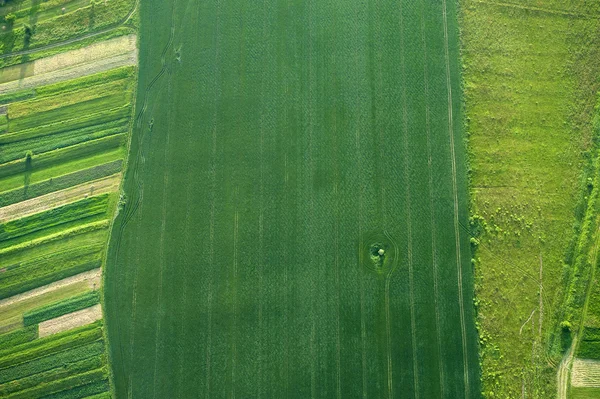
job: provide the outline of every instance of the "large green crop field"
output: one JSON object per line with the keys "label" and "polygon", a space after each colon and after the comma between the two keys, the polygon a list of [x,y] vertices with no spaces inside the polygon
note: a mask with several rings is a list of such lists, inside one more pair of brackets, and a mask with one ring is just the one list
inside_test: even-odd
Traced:
{"label": "large green crop field", "polygon": [[477,398],[480,394],[477,338],[473,306],[473,283],[468,230],[467,194],[456,1],[427,1],[212,1],[148,0],[141,3],[140,64],[137,116],[125,181],[126,202],[113,227],[105,283],[106,310],[116,397],[126,398],[327,397]]}

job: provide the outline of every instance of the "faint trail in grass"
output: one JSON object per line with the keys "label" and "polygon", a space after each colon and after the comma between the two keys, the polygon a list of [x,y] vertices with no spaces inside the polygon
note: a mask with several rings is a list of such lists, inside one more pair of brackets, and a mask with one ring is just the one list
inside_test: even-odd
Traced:
{"label": "faint trail in grass", "polygon": [[464,304],[460,242],[459,214],[456,159],[454,137],[453,114],[453,103],[450,70],[449,42],[448,31],[447,0],[443,0],[443,19],[445,60],[446,74],[446,83],[448,95],[448,124],[450,140],[452,175],[453,196],[454,204],[454,222],[455,242],[458,286],[460,314],[463,354],[463,370],[465,386],[465,399],[470,398],[469,374],[468,349],[466,339],[466,326]]}
{"label": "faint trail in grass", "polygon": [[[157,379],[158,373],[159,348],[161,345],[159,338],[162,325],[162,309],[163,279],[164,269],[166,261],[165,256],[165,236],[167,213],[167,203],[169,180],[168,168],[165,168],[163,174],[163,191],[162,198],[161,221],[159,251],[159,273],[157,295],[157,311],[156,316],[155,351],[153,389],[153,398],[156,398]],[[168,163],[167,150],[169,147],[169,129],[167,128],[166,141],[164,148],[164,162],[166,166]]]}
{"label": "faint trail in grass", "polygon": [[[314,125],[312,103],[314,96],[312,84],[309,82],[308,99],[308,115],[308,151],[307,155],[310,198],[309,199],[309,213],[314,216],[314,190],[312,186],[314,179],[313,148],[313,131]],[[311,285],[311,324],[310,347],[310,363],[311,385],[311,398],[316,398],[316,373],[315,362],[317,361],[315,344],[316,328],[315,312],[316,306],[315,302],[316,300],[316,282],[314,276]],[[315,81],[313,74],[315,73],[313,63],[313,41],[314,23],[313,19],[314,13],[314,0],[309,0],[309,4],[308,8],[309,12],[309,47],[308,51],[309,55],[308,65],[309,81],[311,82]],[[314,256],[311,256],[310,265],[311,263],[311,270],[315,270],[315,265]],[[311,216],[311,226],[313,219]]]}
{"label": "faint trail in grass", "polygon": [[[419,399],[418,359],[417,356],[415,307],[414,300],[414,280],[413,265],[412,242],[412,220],[410,187],[407,183],[406,190],[406,195],[407,245],[407,257],[409,280],[409,295],[411,336],[411,342],[413,357],[412,361],[413,371],[413,382],[415,399]],[[406,183],[410,181],[409,170],[409,156],[410,152],[409,145],[408,118],[406,84],[406,63],[403,51],[405,49],[404,32],[405,27],[403,13],[404,3],[400,2],[400,21],[401,61],[401,73],[404,80],[402,91],[402,103],[404,139],[404,151],[405,155],[404,174]]]}
{"label": "faint trail in grass", "polygon": [[[233,279],[233,289],[232,312],[233,316],[232,329],[232,354],[231,363],[231,395],[234,399],[236,395],[235,383],[236,379],[237,346],[236,334],[237,322],[237,280],[238,258],[238,239],[239,217],[239,212],[236,205],[236,208],[234,218],[233,245],[233,261],[232,265]],[[236,188],[236,192],[235,197],[237,202],[239,188]]]}
{"label": "faint trail in grass", "polygon": [[361,354],[362,366],[361,370],[362,378],[362,393],[363,399],[367,398],[366,348],[366,334],[365,307],[364,282],[361,276],[361,264],[363,257],[364,246],[362,230],[362,214],[363,210],[362,183],[361,181],[362,175],[361,148],[360,143],[360,129],[356,129],[356,145],[359,180],[362,186],[358,188],[359,222],[358,230],[359,235],[358,262],[358,276],[360,288],[360,306],[361,316],[360,320],[361,326]]}
{"label": "faint trail in grass", "polygon": [[[213,114],[214,124],[212,128],[211,156],[209,174],[211,182],[211,200],[210,211],[209,234],[209,258],[210,278],[208,279],[207,298],[207,327],[207,337],[205,357],[206,378],[205,381],[206,389],[205,398],[210,399],[211,383],[211,357],[212,335],[213,294],[213,281],[215,269],[215,250],[214,246],[216,194],[217,186],[216,170],[217,154],[217,144],[219,101],[220,93],[218,84],[215,84],[214,101],[215,106]],[[217,3],[215,27],[215,53],[214,64],[216,67],[216,73],[215,82],[219,82],[220,42],[219,44],[220,32],[220,27],[221,5],[220,0]]]}
{"label": "faint trail in grass", "polygon": [[431,111],[429,103],[429,99],[430,91],[429,91],[428,54],[424,16],[425,4],[424,0],[421,0],[421,36],[424,53],[424,84],[426,104],[425,114],[426,120],[426,133],[428,164],[428,184],[430,213],[431,235],[432,260],[434,284],[434,299],[436,330],[436,341],[438,353],[438,361],[441,397],[445,398],[445,384],[444,371],[442,357],[442,349],[440,325],[438,267],[437,248],[434,212],[434,197],[433,192],[434,190],[432,164],[431,122]]}

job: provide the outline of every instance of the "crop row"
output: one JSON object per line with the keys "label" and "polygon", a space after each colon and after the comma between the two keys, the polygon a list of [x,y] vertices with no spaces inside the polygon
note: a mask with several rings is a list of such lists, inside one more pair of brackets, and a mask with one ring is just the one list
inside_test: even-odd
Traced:
{"label": "crop row", "polygon": [[128,123],[127,119],[112,121],[108,126],[92,126],[74,131],[70,131],[50,136],[20,142],[10,145],[6,145],[0,158],[0,162],[8,162],[23,158],[30,152],[38,154],[62,148],[93,140],[112,135],[126,133],[128,129]]}
{"label": "crop row", "polygon": [[6,146],[0,159],[0,162],[7,162],[26,157],[30,151],[37,154],[51,151],[112,135],[126,133],[128,129],[128,123],[127,119],[112,121],[108,126],[90,126],[86,128],[74,131],[69,131],[59,134],[20,142]]}
{"label": "crop row", "polygon": [[102,321],[97,321],[85,326],[28,342],[5,349],[0,351],[0,372],[7,368],[39,358],[53,353],[83,345],[102,339]]}
{"label": "crop row", "polygon": [[94,222],[60,231],[60,232],[48,235],[43,237],[6,248],[0,248],[0,256],[6,256],[11,255],[40,246],[55,243],[74,236],[81,236],[85,234],[107,229],[109,222],[106,220],[103,220]]}
{"label": "crop row", "polygon": [[29,326],[35,324],[61,316],[70,313],[90,307],[100,302],[100,295],[98,291],[92,291],[62,301],[35,309],[24,314],[23,321],[25,326]]}
{"label": "crop row", "polygon": [[52,267],[51,265],[58,263],[66,263],[72,260],[76,260],[82,262],[96,259],[100,257],[100,253],[104,245],[92,245],[90,246],[83,246],[55,252],[38,256],[32,256],[25,260],[20,260],[14,263],[6,265],[3,269],[3,273],[0,274],[0,284],[8,284],[15,279],[18,279],[21,274],[26,273],[35,273],[35,269]]}
{"label": "crop row", "polygon": [[10,284],[0,286],[0,299],[7,298],[51,283],[59,280],[101,267],[102,263],[100,259],[86,261],[74,260],[64,265],[60,264],[53,264],[51,270],[46,271],[42,274],[30,276],[25,274],[21,280],[14,281]]}
{"label": "crop row", "polygon": [[29,114],[25,116],[17,118],[10,118],[9,125],[9,131],[14,132],[39,126],[55,123],[66,120],[72,119],[76,116],[90,114],[103,110],[108,110],[120,107],[129,103],[131,96],[130,92],[118,92],[111,94],[93,98],[88,100],[41,112]]}
{"label": "crop row", "polygon": [[105,347],[101,339],[87,344],[55,352],[48,355],[31,360],[0,371],[0,383],[4,384],[11,381],[15,381],[59,368],[63,369],[68,367],[73,364],[85,359],[94,359],[100,358],[101,362]]}
{"label": "crop row", "polygon": [[33,115],[49,111],[78,103],[85,102],[93,99],[121,93],[128,90],[131,80],[125,79],[104,82],[91,87],[86,87],[73,91],[67,91],[55,93],[51,95],[39,97],[20,102],[13,103],[8,106],[9,110],[8,114],[11,120],[19,118],[29,115]]}
{"label": "crop row", "polygon": [[51,124],[42,125],[12,133],[0,135],[0,144],[6,144],[52,135],[84,128],[93,125],[100,125],[128,117],[130,113],[130,106],[121,106],[109,109],[97,111],[92,113],[82,114],[76,114],[73,118],[59,121]]}
{"label": "crop row", "polygon": [[22,159],[0,165],[0,178],[11,176],[16,174],[34,170],[69,161],[83,158],[94,155],[106,150],[114,149],[121,146],[125,143],[127,136],[126,134],[110,136],[90,141],[65,148],[31,156],[31,160]]}
{"label": "crop row", "polygon": [[119,159],[114,161],[53,178],[48,179],[28,186],[26,190],[24,187],[0,193],[0,207],[5,206],[25,200],[81,184],[90,181],[99,179],[116,173],[121,171],[123,161]]}
{"label": "crop row", "polygon": [[109,193],[101,195],[87,198],[59,207],[19,219],[0,224],[0,241],[5,241],[20,237],[40,230],[64,224],[73,221],[104,213],[108,207]]}
{"label": "crop row", "polygon": [[[105,358],[103,354],[104,349],[103,345],[99,345],[99,350],[96,355],[88,358],[80,357],[74,357],[68,363],[62,359],[53,359],[54,363],[50,364],[52,368],[46,371],[36,372],[25,377],[21,377],[0,385],[0,397],[9,394],[36,386],[50,381],[63,379],[71,375],[79,374],[100,368],[105,365]],[[89,344],[91,345],[98,345],[99,343]],[[78,351],[85,347],[75,349]],[[65,351],[58,354],[63,354],[68,351]],[[81,356],[81,354],[77,354],[74,356]]]}
{"label": "crop row", "polygon": [[39,87],[35,89],[35,95],[38,97],[46,96],[61,92],[74,90],[89,87],[96,84],[125,79],[131,79],[135,73],[135,67],[131,66],[123,66],[106,71],[69,80],[44,86]]}
{"label": "crop row", "polygon": [[28,326],[30,327],[23,328],[4,334],[0,335],[0,350],[6,349],[6,348],[22,344],[33,340],[38,338],[38,326]]}
{"label": "crop row", "polygon": [[77,396],[75,397],[81,398],[81,392],[78,388],[86,386],[90,384],[108,380],[107,379],[107,371],[103,368],[102,368],[54,381],[8,395],[5,399],[26,399],[47,397],[61,398],[68,397],[68,392],[74,389],[77,389]]}

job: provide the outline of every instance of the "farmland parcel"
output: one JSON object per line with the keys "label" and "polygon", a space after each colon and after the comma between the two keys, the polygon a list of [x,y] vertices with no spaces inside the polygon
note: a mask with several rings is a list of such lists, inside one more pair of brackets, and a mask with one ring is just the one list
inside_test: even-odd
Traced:
{"label": "farmland parcel", "polygon": [[148,0],[141,4],[140,69],[136,124],[125,179],[126,202],[113,227],[106,274],[106,311],[116,396],[125,398],[306,397],[367,397],[478,398],[480,393],[467,215],[466,167],[464,157],[456,9],[455,1],[208,1]]}

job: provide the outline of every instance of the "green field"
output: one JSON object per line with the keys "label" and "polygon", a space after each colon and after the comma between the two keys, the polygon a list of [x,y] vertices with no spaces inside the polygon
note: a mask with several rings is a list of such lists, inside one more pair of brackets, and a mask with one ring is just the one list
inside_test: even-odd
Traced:
{"label": "green field", "polygon": [[106,310],[116,397],[140,398],[291,397],[361,397],[478,398],[480,393],[470,253],[456,1],[411,1],[345,2],[341,1],[195,2],[147,0],[141,3],[140,71],[136,122],[125,182],[127,201],[113,228],[105,281]]}

